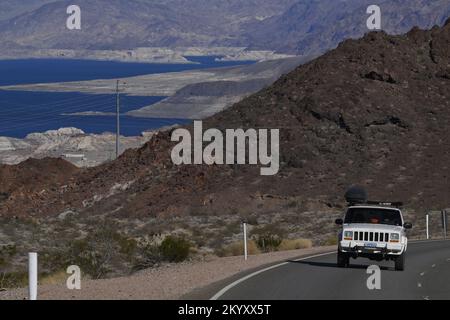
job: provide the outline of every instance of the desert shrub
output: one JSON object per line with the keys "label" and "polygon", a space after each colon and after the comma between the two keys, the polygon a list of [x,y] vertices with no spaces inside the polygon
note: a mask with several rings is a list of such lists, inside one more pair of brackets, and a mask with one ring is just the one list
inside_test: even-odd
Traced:
{"label": "desert shrub", "polygon": [[278,235],[270,234],[261,234],[263,235],[259,235],[255,236],[256,242],[259,248],[264,252],[268,252],[277,250],[282,241],[282,240]]}
{"label": "desert shrub", "polygon": [[251,238],[253,238],[260,249],[264,252],[276,251],[281,242],[283,238],[284,233],[282,229],[280,229],[277,225],[273,224],[269,224],[262,226],[255,229],[251,232]]}
{"label": "desert shrub", "polygon": [[136,258],[132,267],[133,272],[149,268],[154,267],[159,264],[163,260],[159,246],[149,243],[140,244],[137,249],[138,254]]}
{"label": "desert shrub", "polygon": [[105,277],[110,271],[127,270],[131,264],[132,266],[137,244],[135,240],[128,238],[117,231],[117,226],[107,223],[91,231],[85,238],[68,241],[54,248],[51,248],[41,253],[43,269],[50,274],[64,270],[70,265],[76,265],[80,267],[84,274],[88,275],[95,279]]}
{"label": "desert shrub", "polygon": [[172,262],[180,262],[186,260],[189,255],[190,248],[191,246],[189,242],[183,238],[179,238],[171,236],[167,236],[163,241],[160,246],[160,250],[162,258],[167,261]]}
{"label": "desert shrub", "polygon": [[312,247],[312,241],[308,239],[283,239],[278,247],[279,252],[280,251],[295,250],[299,249],[310,248]]}
{"label": "desert shrub", "polygon": [[67,263],[67,265],[74,264],[79,266],[83,272],[91,276],[95,279],[103,278],[110,270],[108,264],[109,264],[115,251],[113,242],[101,242],[95,235],[86,239],[74,241],[71,250],[71,255],[73,263]]}
{"label": "desert shrub", "polygon": [[241,222],[233,222],[229,224],[228,223],[225,227],[225,228],[224,232],[223,230],[224,236],[231,236],[235,234],[239,234],[241,231]]}
{"label": "desert shrub", "polygon": [[327,246],[336,245],[338,244],[338,240],[337,236],[334,235],[329,237],[324,240],[324,245]]}
{"label": "desert shrub", "polygon": [[13,272],[4,272],[0,273],[0,289],[6,289],[23,287],[27,285],[28,278],[28,274],[27,271],[17,271]]}
{"label": "desert shrub", "polygon": [[264,225],[260,226],[256,227],[258,228],[253,229],[250,235],[253,236],[268,235],[272,235],[276,236],[280,238],[283,238],[285,231],[278,226],[277,224],[272,223]]}
{"label": "desert shrub", "polygon": [[7,265],[12,258],[17,254],[17,247],[14,245],[3,245],[5,246],[0,246],[0,267],[3,266]]}
{"label": "desert shrub", "polygon": [[[225,246],[218,250],[216,250],[216,254],[221,257],[233,256],[237,256],[245,254],[244,253],[244,242],[242,241],[238,241]],[[252,255],[261,253],[255,241],[251,240],[250,239],[247,243],[248,254]]]}
{"label": "desert shrub", "polygon": [[138,244],[136,240],[132,238],[128,238],[123,236],[119,236],[117,240],[118,244],[120,248],[120,252],[125,255],[131,260],[134,256],[136,252]]}

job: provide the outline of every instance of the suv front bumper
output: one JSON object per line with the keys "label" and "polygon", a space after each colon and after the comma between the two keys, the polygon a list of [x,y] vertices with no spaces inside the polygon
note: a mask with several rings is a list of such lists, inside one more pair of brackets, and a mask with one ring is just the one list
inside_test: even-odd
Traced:
{"label": "suv front bumper", "polygon": [[401,243],[376,243],[376,246],[367,246],[366,243],[357,241],[340,241],[339,246],[339,251],[350,254],[350,256],[355,257],[364,257],[371,258],[375,257],[379,259],[382,259],[388,256],[396,256],[401,255],[404,251],[405,245]]}

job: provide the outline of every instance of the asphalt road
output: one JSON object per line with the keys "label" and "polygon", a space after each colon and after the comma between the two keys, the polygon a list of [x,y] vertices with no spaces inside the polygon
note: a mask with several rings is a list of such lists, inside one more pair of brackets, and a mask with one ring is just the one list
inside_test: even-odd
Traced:
{"label": "asphalt road", "polygon": [[[394,271],[394,261],[377,262],[361,258],[355,260],[351,259],[349,268],[337,268],[336,263],[336,257],[335,253],[298,260],[294,260],[252,276],[238,283],[231,283],[214,297],[219,299],[248,300],[293,300],[300,299],[304,300],[317,299],[423,299],[435,300],[440,299],[450,299],[450,241],[428,241],[409,244],[406,259],[406,266],[404,271]],[[367,272],[367,267],[375,264],[381,267],[381,290],[368,290],[367,281],[370,276]]]}

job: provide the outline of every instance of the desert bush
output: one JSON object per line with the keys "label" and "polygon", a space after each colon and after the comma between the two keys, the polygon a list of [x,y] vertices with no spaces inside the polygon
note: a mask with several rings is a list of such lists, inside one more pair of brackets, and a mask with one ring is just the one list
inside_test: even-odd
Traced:
{"label": "desert bush", "polygon": [[136,241],[121,234],[117,230],[117,226],[108,223],[92,230],[85,238],[67,241],[57,247],[47,249],[41,253],[41,258],[43,269],[50,274],[64,270],[70,265],[78,265],[85,274],[90,276],[95,279],[105,277],[110,271],[125,270],[129,269],[129,265],[132,265],[137,245]]}
{"label": "desert bush", "polygon": [[120,248],[120,252],[125,255],[130,259],[132,259],[135,255],[137,248],[138,244],[136,240],[132,238],[128,238],[120,235],[117,239],[118,244]]}
{"label": "desert bush", "polygon": [[338,240],[337,236],[334,235],[329,237],[324,240],[324,245],[327,246],[336,245],[338,244]]}
{"label": "desert bush", "polygon": [[285,230],[281,229],[277,224],[273,223],[270,224],[266,224],[266,225],[259,226],[251,231],[250,235],[253,236],[258,236],[263,235],[267,236],[268,235],[272,235],[276,236],[282,239],[285,233]]}
{"label": "desert bush", "polygon": [[27,285],[28,278],[28,274],[27,271],[17,271],[13,272],[4,272],[0,273],[0,289],[7,289],[23,287]]}
{"label": "desert bush", "polygon": [[182,262],[188,258],[191,245],[188,241],[183,238],[179,238],[172,236],[167,236],[163,241],[160,246],[160,250],[162,258],[167,261],[172,262]]}
{"label": "desert bush", "polygon": [[231,236],[235,234],[239,234],[241,231],[241,222],[237,221],[238,222],[233,222],[226,225],[224,230],[223,233],[224,236]]}
{"label": "desert bush", "polygon": [[14,245],[3,245],[5,246],[0,246],[0,267],[3,267],[8,264],[11,259],[17,254],[17,247]]}
{"label": "desert bush", "polygon": [[[243,241],[239,241],[230,244],[221,248],[221,249],[216,250],[216,254],[221,257],[234,256],[244,255],[244,243]],[[247,243],[248,254],[252,255],[261,253],[255,241],[251,240],[250,239]]]}
{"label": "desert bush", "polygon": [[280,251],[295,250],[299,249],[310,248],[312,247],[312,241],[308,239],[283,239],[278,247],[279,252]]}
{"label": "desert bush", "polygon": [[254,229],[251,233],[251,238],[255,240],[259,248],[264,252],[276,251],[278,247],[283,239],[284,231],[278,226],[274,224],[267,224],[260,227]]}
{"label": "desert bush", "polygon": [[133,272],[157,266],[163,260],[159,246],[155,244],[147,242],[139,243],[137,248],[137,252],[132,269]]}
{"label": "desert bush", "polygon": [[256,243],[260,249],[264,252],[268,252],[275,251],[277,250],[282,241],[282,240],[278,235],[270,234],[264,234],[260,235],[254,236],[256,240]]}

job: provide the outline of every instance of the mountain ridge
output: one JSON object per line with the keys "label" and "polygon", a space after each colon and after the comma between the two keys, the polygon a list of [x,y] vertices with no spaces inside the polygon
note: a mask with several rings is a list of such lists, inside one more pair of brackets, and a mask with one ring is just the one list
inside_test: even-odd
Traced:
{"label": "mountain ridge", "polygon": [[[265,0],[240,1],[236,0],[226,1],[183,0],[155,1],[131,0],[126,2],[120,0],[78,1],[78,5],[82,8],[82,30],[70,31],[65,28],[65,8],[72,2],[64,0],[46,3],[39,8],[4,21],[0,21],[0,48],[4,51],[12,48],[33,49],[39,48],[68,49],[133,49],[139,47],[209,47],[213,46],[244,47],[260,50],[271,50],[283,53],[302,55],[317,55],[335,47],[338,43],[347,38],[359,38],[366,32],[367,6],[373,3],[369,0],[301,0],[285,0],[276,2]],[[382,28],[391,34],[404,33],[415,25],[424,28],[430,28],[434,25],[441,25],[450,12],[450,3],[446,0],[409,0],[406,6],[404,0],[384,0],[378,3],[382,10]]]}
{"label": "mountain ridge", "polygon": [[189,214],[193,212],[232,214],[259,213],[280,210],[294,199],[302,204],[302,208],[339,208],[344,205],[342,195],[350,184],[359,183],[367,187],[371,196],[378,199],[401,200],[407,203],[407,209],[419,212],[432,208],[448,207],[450,148],[446,135],[450,118],[449,66],[450,62],[450,24],[448,19],[446,25],[428,30],[413,29],[405,35],[392,36],[382,32],[373,32],[357,40],[346,40],[335,49],[283,76],[272,85],[246,98],[228,109],[205,120],[203,128],[280,128],[281,170],[277,176],[261,177],[256,166],[174,166],[170,158],[170,151],[174,144],[170,139],[171,131],[158,133],[140,149],[126,151],[118,160],[94,168],[82,170],[66,178],[72,181],[64,185],[40,185],[37,189],[46,190],[45,194],[25,194],[13,189],[0,189],[5,196],[0,211],[0,215],[54,215],[69,209],[94,215],[100,212],[116,216],[160,217]]}

